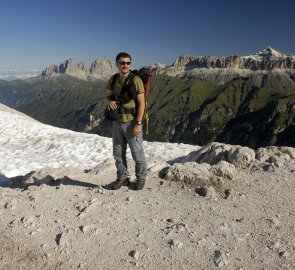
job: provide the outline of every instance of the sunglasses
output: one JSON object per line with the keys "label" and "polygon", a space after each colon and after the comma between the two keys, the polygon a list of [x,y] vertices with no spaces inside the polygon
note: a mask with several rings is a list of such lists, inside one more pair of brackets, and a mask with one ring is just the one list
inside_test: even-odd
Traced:
{"label": "sunglasses", "polygon": [[132,63],[130,62],[126,62],[120,61],[122,62],[117,62],[121,65],[126,65],[124,64],[129,65]]}

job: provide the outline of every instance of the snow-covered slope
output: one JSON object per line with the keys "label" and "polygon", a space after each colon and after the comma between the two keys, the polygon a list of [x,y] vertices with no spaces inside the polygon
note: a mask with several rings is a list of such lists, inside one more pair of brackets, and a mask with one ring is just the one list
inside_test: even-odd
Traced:
{"label": "snow-covered slope", "polygon": [[[29,172],[46,167],[51,167],[55,168],[64,167],[78,167],[91,168],[112,157],[112,142],[111,138],[102,137],[97,135],[74,132],[69,130],[58,128],[43,124],[21,113],[0,104],[0,172],[8,177],[23,175]],[[160,157],[166,161],[174,160],[181,156],[184,156],[200,147],[181,144],[159,143],[152,143],[144,142],[145,151],[148,158],[155,157]],[[130,150],[126,153],[131,158]]]}

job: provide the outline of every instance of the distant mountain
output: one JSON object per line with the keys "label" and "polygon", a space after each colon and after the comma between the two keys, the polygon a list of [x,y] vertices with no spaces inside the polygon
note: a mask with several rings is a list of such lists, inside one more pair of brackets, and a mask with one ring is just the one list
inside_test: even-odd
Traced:
{"label": "distant mountain", "polygon": [[[172,66],[155,65],[150,87],[148,102],[150,119],[149,126],[149,136],[144,139],[152,141],[174,142],[204,145],[213,141],[244,145],[254,148],[263,146],[276,145],[295,146],[295,81],[294,56],[285,54],[269,47],[249,56],[205,57],[184,56],[177,59]],[[83,63],[76,64],[73,59],[46,69],[41,77],[29,80],[8,82],[0,81],[0,102],[14,107],[44,123],[79,131],[95,133],[106,136],[111,136],[111,123],[105,120],[103,113],[105,106],[104,98],[105,94],[106,80],[98,81],[93,74],[98,74],[96,78],[106,78],[108,73],[112,71],[110,61],[106,59],[96,60],[88,71]]]}
{"label": "distant mountain", "polygon": [[258,52],[248,56],[241,56],[235,55],[223,57],[205,56],[182,56],[176,59],[171,66],[159,65],[155,67],[155,73],[160,74],[164,74],[170,76],[184,78],[196,78],[207,81],[216,82],[221,84],[230,81],[235,78],[246,77],[256,74],[268,74],[271,70],[278,69],[283,72],[294,75],[295,73],[295,55],[285,54],[267,46],[266,48]]}
{"label": "distant mountain", "polygon": [[89,70],[87,68],[85,62],[79,62],[78,65],[72,57],[63,62],[58,64],[52,64],[48,66],[44,70],[41,75],[47,79],[61,75],[68,75],[80,79],[84,80],[95,79],[93,80],[102,79],[107,79],[114,73],[112,64],[111,60],[105,57],[103,57],[95,60],[92,64]]}

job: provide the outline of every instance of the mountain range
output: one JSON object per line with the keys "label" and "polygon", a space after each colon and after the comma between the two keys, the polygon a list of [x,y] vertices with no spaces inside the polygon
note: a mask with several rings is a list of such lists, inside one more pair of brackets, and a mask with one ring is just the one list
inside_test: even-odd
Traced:
{"label": "mountain range", "polygon": [[295,61],[295,56],[290,54],[285,54],[268,46],[264,49],[258,52],[248,56],[241,56],[235,55],[223,57],[205,56],[182,56],[176,59],[171,66],[159,65],[156,66],[156,73],[176,77],[184,78],[188,79],[192,78],[196,78],[207,81],[216,82],[222,84],[238,77],[248,77],[254,74],[267,74],[273,70],[277,69],[288,74],[292,74],[294,77]]}
{"label": "mountain range", "polygon": [[[203,80],[222,84],[236,78],[250,76],[254,74],[267,74],[272,70],[277,69],[283,72],[294,75],[295,63],[295,56],[290,54],[285,54],[268,46],[264,49],[248,56],[241,56],[235,55],[223,57],[207,56],[181,56],[176,59],[172,65],[168,66],[161,64],[156,64],[152,65],[154,74],[159,74],[186,79],[196,78]],[[113,66],[112,61],[106,57],[102,57],[95,60],[88,71],[85,62],[76,63],[74,59],[70,58],[63,62],[58,64],[52,64],[45,68],[41,75],[47,78],[62,74],[66,74],[83,80],[96,79],[102,79],[109,78],[115,72]]]}
{"label": "mountain range", "polygon": [[[149,135],[144,139],[152,141],[178,142],[201,145],[214,141],[243,145],[257,148],[262,146],[277,145],[295,146],[295,82],[294,55],[288,55],[268,47],[259,52],[248,56],[208,57],[186,56],[178,57],[170,67],[159,64],[153,65],[153,74],[149,90],[148,107],[150,116],[149,129]],[[111,136],[111,123],[104,119],[103,113],[105,106],[104,98],[106,83],[106,78],[114,72],[111,61],[106,58],[94,61],[89,71],[83,63],[76,64],[73,59],[68,60],[63,63],[51,65],[42,72],[42,76],[24,81],[0,82],[0,102],[17,109],[45,123],[74,130],[95,133],[106,136]]]}

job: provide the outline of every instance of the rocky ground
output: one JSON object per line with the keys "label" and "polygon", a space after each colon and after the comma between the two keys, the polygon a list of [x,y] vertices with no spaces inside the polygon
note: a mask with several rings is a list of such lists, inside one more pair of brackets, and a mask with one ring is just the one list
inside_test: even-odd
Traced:
{"label": "rocky ground", "polygon": [[[182,163],[169,166],[158,160],[149,160],[149,177],[143,190],[135,191],[132,184],[117,191],[112,191],[109,184],[115,179],[114,161],[110,160],[99,167],[86,171],[82,168],[45,169],[12,179],[14,184],[10,187],[0,189],[0,269],[10,270],[19,269],[184,269],[295,269],[295,236],[294,232],[295,220],[295,149],[270,147],[254,151],[250,149],[214,143],[191,154]],[[130,170],[133,174],[132,168],[134,164],[130,161]]]}

